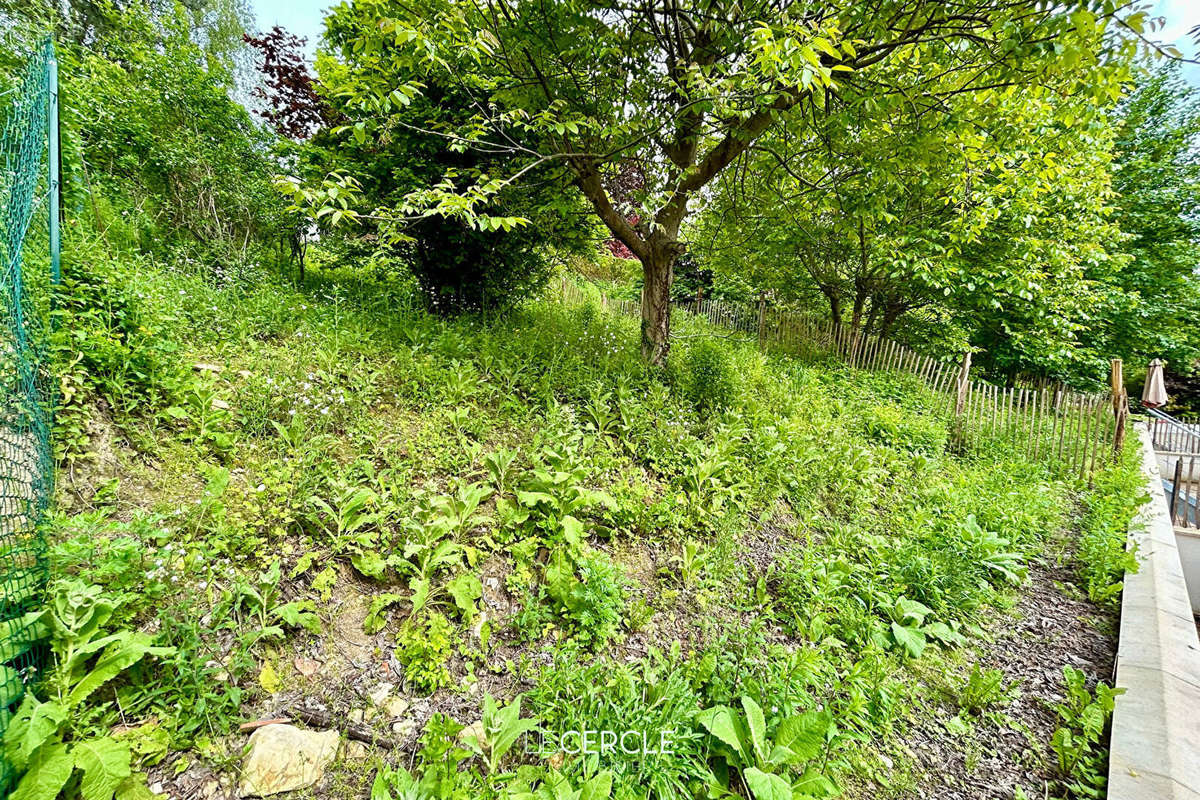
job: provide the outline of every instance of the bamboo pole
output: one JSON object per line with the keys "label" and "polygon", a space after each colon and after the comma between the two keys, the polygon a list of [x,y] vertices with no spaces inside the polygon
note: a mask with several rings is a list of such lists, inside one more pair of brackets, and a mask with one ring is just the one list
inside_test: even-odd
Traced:
{"label": "bamboo pole", "polygon": [[962,359],[958,375],[957,398],[955,405],[955,418],[960,420],[963,415],[969,391],[969,377],[971,362],[971,353],[967,350]]}

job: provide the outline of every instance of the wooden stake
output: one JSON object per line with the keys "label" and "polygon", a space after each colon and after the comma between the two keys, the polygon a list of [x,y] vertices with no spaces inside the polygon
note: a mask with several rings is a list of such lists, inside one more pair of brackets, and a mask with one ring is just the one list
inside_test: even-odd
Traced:
{"label": "wooden stake", "polygon": [[969,388],[969,375],[971,363],[971,354],[969,350],[963,356],[958,376],[957,397],[955,408],[955,418],[961,418],[963,414]]}
{"label": "wooden stake", "polygon": [[1112,359],[1111,383],[1112,401],[1115,426],[1113,438],[1113,446],[1114,456],[1119,454],[1123,449],[1126,433],[1126,419],[1128,415],[1128,402],[1123,380],[1123,365],[1121,359]]}

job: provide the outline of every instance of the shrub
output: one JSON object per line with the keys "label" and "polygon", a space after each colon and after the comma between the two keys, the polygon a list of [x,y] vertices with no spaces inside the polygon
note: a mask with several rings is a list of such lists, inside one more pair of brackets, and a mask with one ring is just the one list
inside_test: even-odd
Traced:
{"label": "shrub", "polygon": [[507,307],[534,295],[546,285],[552,272],[552,264],[547,253],[544,233],[532,226],[516,228],[506,231],[479,231],[459,220],[430,216],[416,224],[412,233],[414,241],[408,246],[411,268],[430,309],[441,314]]}
{"label": "shrub", "polygon": [[873,406],[865,411],[862,418],[862,430],[870,440],[883,445],[911,452],[935,453],[945,446],[945,427],[935,418],[908,413],[898,408],[889,406]]}
{"label": "shrub", "polygon": [[733,405],[739,392],[740,384],[729,349],[725,345],[710,339],[701,339],[689,349],[685,365],[685,385],[688,398],[700,409],[711,410],[726,408]]}
{"label": "shrub", "polygon": [[423,621],[411,621],[400,630],[397,639],[397,657],[404,666],[405,677],[417,690],[431,693],[450,683],[451,677],[446,665],[452,655],[451,635],[454,628],[444,615],[434,612]]}

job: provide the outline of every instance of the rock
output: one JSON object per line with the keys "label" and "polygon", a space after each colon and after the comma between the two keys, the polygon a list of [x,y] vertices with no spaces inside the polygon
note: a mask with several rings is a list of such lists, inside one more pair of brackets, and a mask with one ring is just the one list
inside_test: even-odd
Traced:
{"label": "rock", "polygon": [[161,781],[157,781],[154,783],[149,785],[149,791],[153,794],[158,795],[165,794],[165,790]]}
{"label": "rock", "polygon": [[347,719],[354,724],[362,724],[365,720],[366,716],[365,709],[352,709],[349,713]]}
{"label": "rock", "polygon": [[275,724],[256,729],[249,739],[249,750],[243,762],[238,794],[242,797],[261,797],[311,786],[322,778],[325,770],[336,758],[340,735],[335,731],[307,731],[288,724]]}
{"label": "rock", "polygon": [[195,363],[193,366],[193,370],[197,372],[204,373],[218,374],[223,371],[223,367],[219,365],[207,363]]}
{"label": "rock", "polygon": [[345,744],[344,755],[347,760],[362,760],[368,757],[369,752],[365,745],[360,742],[354,741],[350,741]]}
{"label": "rock", "polygon": [[485,731],[483,721],[479,720],[463,728],[458,735],[458,740],[465,745],[469,739],[483,740]]}
{"label": "rock", "polygon": [[381,708],[394,688],[394,685],[390,683],[381,683],[367,695],[373,705]]}
{"label": "rock", "polygon": [[399,697],[394,696],[386,699],[381,707],[389,718],[394,719],[403,716],[410,706],[408,701]]}
{"label": "rock", "polygon": [[490,620],[486,611],[481,611],[475,623],[472,627],[472,633],[475,641],[479,642],[482,646],[482,636],[483,626]]}
{"label": "rock", "polygon": [[297,672],[304,677],[311,677],[317,673],[322,666],[320,662],[312,659],[301,657],[294,658],[293,664]]}
{"label": "rock", "polygon": [[230,405],[226,402],[218,398],[213,398],[210,403],[210,407],[214,410],[226,410],[230,409]]}
{"label": "rock", "polygon": [[417,726],[415,719],[409,718],[394,723],[391,727],[393,734],[402,739],[405,739],[415,731]]}

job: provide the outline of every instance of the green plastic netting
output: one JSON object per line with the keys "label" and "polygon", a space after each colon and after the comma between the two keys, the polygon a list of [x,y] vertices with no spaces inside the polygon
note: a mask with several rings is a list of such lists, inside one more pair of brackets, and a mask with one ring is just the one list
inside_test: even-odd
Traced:
{"label": "green plastic netting", "polygon": [[[53,382],[48,374],[46,358],[51,280],[49,213],[48,141],[53,45],[48,41],[40,51],[30,56],[23,72],[8,86],[0,85],[0,114],[4,115],[0,143],[0,313],[4,317],[0,333],[0,735],[44,656],[41,624],[37,622],[47,577],[46,546],[42,525],[53,491],[53,460],[49,438],[52,425]],[[0,759],[0,791],[6,791],[12,772]]]}

